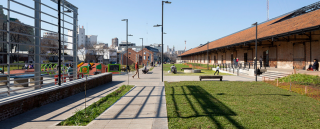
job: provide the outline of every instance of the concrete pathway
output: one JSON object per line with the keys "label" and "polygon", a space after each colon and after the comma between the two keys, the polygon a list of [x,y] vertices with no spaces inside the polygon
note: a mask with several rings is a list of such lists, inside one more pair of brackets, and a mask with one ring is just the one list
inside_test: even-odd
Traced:
{"label": "concrete pathway", "polygon": [[[22,129],[65,129],[69,128],[76,129],[109,129],[113,128],[136,129],[167,129],[168,127],[164,83],[160,83],[161,71],[161,67],[156,67],[147,74],[142,74],[140,70],[140,79],[132,78],[133,73],[129,73],[129,84],[136,86],[126,95],[111,107],[103,113],[95,120],[86,126],[80,127],[81,126],[76,127],[56,126],[57,124],[73,115],[76,110],[84,108],[84,92],[72,96],[67,98],[41,107],[16,116],[0,122],[1,129],[9,129],[13,128]],[[119,87],[125,84],[128,84],[127,75],[115,75],[113,78],[113,82],[91,89],[87,91],[87,106],[89,105],[117,89]]]}

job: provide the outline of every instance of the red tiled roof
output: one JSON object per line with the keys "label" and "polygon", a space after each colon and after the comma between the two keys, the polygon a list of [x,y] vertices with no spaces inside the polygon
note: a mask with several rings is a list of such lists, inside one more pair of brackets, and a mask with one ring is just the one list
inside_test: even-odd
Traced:
{"label": "red tiled roof", "polygon": [[[317,10],[301,15],[279,22],[275,23],[277,21],[291,14],[288,14],[280,17],[258,25],[258,39],[261,38],[282,34],[294,31],[312,27],[320,25],[320,10]],[[256,35],[255,36],[256,32],[255,27],[250,28],[233,34],[211,42],[209,44],[209,49],[212,49],[226,46],[244,42],[254,40]],[[180,55],[181,56],[189,55],[190,54],[205,51],[207,50],[207,45],[197,47],[189,50]]]}

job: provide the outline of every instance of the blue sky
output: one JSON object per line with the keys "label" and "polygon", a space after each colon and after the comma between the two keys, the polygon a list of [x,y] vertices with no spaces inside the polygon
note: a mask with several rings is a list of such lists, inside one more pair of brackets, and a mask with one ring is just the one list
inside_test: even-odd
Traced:
{"label": "blue sky", "polygon": [[[172,4],[164,4],[164,30],[167,34],[164,35],[164,46],[175,46],[177,51],[185,48],[184,40],[187,40],[187,49],[195,47],[208,41],[212,41],[241,30],[250,27],[253,22],[263,22],[267,20],[267,0],[199,0],[195,1],[187,0],[171,0]],[[78,24],[85,27],[87,35],[98,35],[98,41],[111,44],[111,38],[118,37],[120,42],[125,40],[126,28],[126,24],[120,19],[129,19],[129,33],[134,36],[129,37],[129,41],[141,46],[141,40],[138,38],[144,38],[144,44],[161,43],[161,27],[156,28],[152,25],[161,24],[161,0],[141,0],[137,1],[133,0],[67,0],[79,8]],[[270,19],[274,18],[307,5],[317,2],[319,0],[270,0],[269,7],[269,15]],[[17,17],[22,21],[27,24],[32,22],[23,17],[16,15],[12,15],[12,17]],[[19,0],[33,7],[33,2],[26,2],[31,0]],[[17,8],[18,11],[21,11],[32,14],[34,13],[25,11],[29,9]],[[46,18],[50,22],[57,23],[55,19]],[[2,5],[6,5],[6,0],[0,0]],[[55,29],[55,27],[43,25],[49,29]],[[43,3],[50,0],[42,0]],[[12,8],[16,7],[13,3]]]}

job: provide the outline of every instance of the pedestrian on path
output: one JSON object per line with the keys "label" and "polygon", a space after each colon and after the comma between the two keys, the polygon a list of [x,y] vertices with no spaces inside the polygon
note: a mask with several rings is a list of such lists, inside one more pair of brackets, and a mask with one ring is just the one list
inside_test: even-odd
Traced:
{"label": "pedestrian on path", "polygon": [[138,79],[140,79],[139,76],[139,67],[138,60],[135,64],[136,73],[132,76],[134,78],[135,75],[138,75]]}
{"label": "pedestrian on path", "polygon": [[[217,73],[217,75],[219,75],[219,65],[217,65],[217,67],[216,67],[216,72],[214,74],[215,75]],[[218,73],[217,72],[218,72]]]}
{"label": "pedestrian on path", "polygon": [[236,67],[238,67],[238,63],[239,59],[237,57],[236,59]]}
{"label": "pedestrian on path", "polygon": [[260,70],[262,66],[262,57],[261,55],[259,60],[260,66]]}
{"label": "pedestrian on path", "polygon": [[73,81],[73,68],[71,64],[69,64],[68,70],[67,70],[69,78],[69,81]]}
{"label": "pedestrian on path", "polygon": [[236,65],[236,58],[234,58],[233,61],[234,66],[233,67],[237,66]]}

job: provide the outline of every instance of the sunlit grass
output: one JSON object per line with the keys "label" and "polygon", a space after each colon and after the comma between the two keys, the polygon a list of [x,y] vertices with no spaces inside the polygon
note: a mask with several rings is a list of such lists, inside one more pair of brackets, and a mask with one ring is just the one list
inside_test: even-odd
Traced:
{"label": "sunlit grass", "polygon": [[168,123],[170,129],[174,129],[178,128],[185,129],[220,128],[250,128],[254,129],[267,128],[320,128],[320,102],[312,98],[282,89],[263,82],[229,82],[207,81],[198,82],[194,81],[187,81],[183,82],[165,82]]}
{"label": "sunlit grass", "polygon": [[95,102],[86,108],[86,113],[84,109],[80,110],[77,110],[73,116],[65,120],[58,124],[58,125],[63,126],[85,126],[88,124],[102,113],[108,108],[112,105],[130,90],[133,86],[129,85],[124,85],[115,91],[102,98],[96,102]]}

